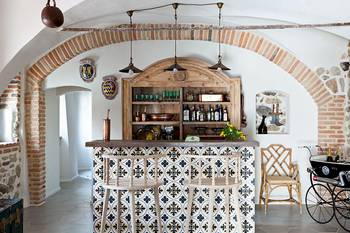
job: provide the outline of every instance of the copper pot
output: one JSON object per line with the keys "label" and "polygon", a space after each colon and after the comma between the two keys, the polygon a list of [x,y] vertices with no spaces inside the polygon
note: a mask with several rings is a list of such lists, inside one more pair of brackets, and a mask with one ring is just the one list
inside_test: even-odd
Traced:
{"label": "copper pot", "polygon": [[169,121],[173,119],[174,115],[175,114],[165,113],[150,113],[152,114],[148,114],[148,118],[152,121]]}
{"label": "copper pot", "polygon": [[56,4],[55,0],[53,0],[53,6],[50,5],[51,0],[48,0],[48,1],[41,13],[42,22],[48,27],[52,28],[56,28],[62,26],[64,22],[64,16],[61,10],[57,7],[56,8]]}

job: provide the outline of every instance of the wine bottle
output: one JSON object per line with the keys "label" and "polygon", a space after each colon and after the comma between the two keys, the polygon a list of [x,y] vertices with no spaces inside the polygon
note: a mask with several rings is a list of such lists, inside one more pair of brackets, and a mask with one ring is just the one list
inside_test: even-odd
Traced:
{"label": "wine bottle", "polygon": [[227,107],[225,107],[223,111],[223,121],[226,122],[228,121],[228,116]]}
{"label": "wine bottle", "polygon": [[207,121],[211,121],[211,112],[210,108],[211,108],[209,104],[207,112]]}
{"label": "wine bottle", "polygon": [[190,119],[190,110],[188,105],[186,105],[183,110],[183,120],[185,121],[189,121]]}
{"label": "wine bottle", "polygon": [[192,106],[191,117],[191,121],[196,121],[196,113],[195,106]]}
{"label": "wine bottle", "polygon": [[141,115],[141,121],[145,122],[147,119],[147,115],[146,111],[147,113],[146,108],[145,106],[144,111]]}
{"label": "wine bottle", "polygon": [[210,121],[214,121],[215,119],[215,113],[213,107],[211,107],[210,114],[211,114]]}
{"label": "wine bottle", "polygon": [[202,105],[200,108],[200,114],[199,121],[204,122],[204,115],[205,115],[204,111],[204,107]]}
{"label": "wine bottle", "polygon": [[218,105],[216,105],[214,118],[215,121],[219,121],[220,120],[219,116],[220,117],[219,109]]}
{"label": "wine bottle", "polygon": [[201,113],[199,105],[196,112],[196,121],[200,121],[200,115]]}

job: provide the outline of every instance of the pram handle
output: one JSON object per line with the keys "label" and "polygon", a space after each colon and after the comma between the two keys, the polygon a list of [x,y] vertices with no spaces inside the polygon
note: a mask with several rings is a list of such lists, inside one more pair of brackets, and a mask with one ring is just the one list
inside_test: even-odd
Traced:
{"label": "pram handle", "polygon": [[338,179],[334,179],[323,177],[318,177],[313,168],[307,168],[307,172],[311,173],[315,175],[315,181],[318,181],[334,185],[340,187],[350,186],[349,185],[348,176],[350,179],[350,171],[343,171],[339,172],[339,181]]}

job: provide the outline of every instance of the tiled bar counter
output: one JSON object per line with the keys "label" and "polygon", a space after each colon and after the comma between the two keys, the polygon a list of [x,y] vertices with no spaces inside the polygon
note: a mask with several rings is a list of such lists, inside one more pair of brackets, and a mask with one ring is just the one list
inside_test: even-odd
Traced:
{"label": "tiled bar counter", "polygon": [[[259,144],[253,141],[247,142],[214,141],[210,142],[190,142],[168,141],[133,141],[113,140],[108,142],[102,141],[97,141],[87,142],[85,146],[94,148],[93,176],[93,211],[94,233],[99,232],[101,219],[102,207],[102,203],[104,191],[102,187],[103,177],[103,164],[102,155],[106,153],[116,156],[137,155],[144,155],[158,153],[166,153],[165,159],[161,160],[159,167],[164,183],[160,190],[160,199],[162,223],[164,232],[171,233],[183,233],[186,219],[187,199],[188,198],[186,185],[184,183],[188,169],[188,162],[180,156],[185,154],[206,155],[221,155],[228,154],[232,152],[240,152],[241,156],[241,168],[240,205],[244,232],[255,233],[255,225],[254,221],[255,209],[254,199],[255,193],[254,178],[255,180],[255,149]],[[137,232],[156,232],[156,220],[154,212],[154,201],[153,196],[147,191],[145,192],[137,192],[136,196]],[[202,233],[206,232],[208,225],[208,194],[207,190],[196,190],[191,227],[191,232]],[[224,195],[221,190],[220,192],[216,192],[213,219],[215,230],[214,232],[225,232],[226,225],[224,218]],[[112,196],[109,201],[109,210],[107,216],[107,223],[108,227],[106,232],[116,232],[116,196],[112,191]],[[121,226],[122,232],[132,232],[128,228],[128,224],[130,220],[129,207],[129,198],[127,193],[122,193],[122,201]],[[230,208],[232,221],[230,227],[230,232],[234,232],[236,219],[233,204]],[[122,170],[127,171],[130,165],[122,164]],[[113,163],[111,167],[113,170]]]}

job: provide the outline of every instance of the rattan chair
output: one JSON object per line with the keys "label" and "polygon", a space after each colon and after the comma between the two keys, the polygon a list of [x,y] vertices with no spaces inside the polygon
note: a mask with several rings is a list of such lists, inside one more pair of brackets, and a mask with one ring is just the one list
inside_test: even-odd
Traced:
{"label": "rattan chair", "polygon": [[[301,187],[299,171],[298,165],[292,163],[292,148],[286,148],[282,145],[277,144],[273,144],[261,149],[261,156],[262,160],[261,167],[261,183],[260,190],[259,205],[262,206],[262,202],[264,202],[265,208],[265,215],[268,208],[268,204],[272,202],[288,202],[292,204],[298,203],[300,210],[300,215],[302,212],[302,206]],[[281,187],[286,187],[288,191],[289,195],[289,199],[278,200],[269,198],[272,191]],[[294,199],[293,194],[293,190],[296,192],[298,200]]]}
{"label": "rattan chair", "polygon": [[[159,188],[163,183],[160,179],[158,170],[159,160],[166,155],[161,154],[138,156],[116,156],[107,154],[103,156],[103,186],[105,190],[101,223],[100,233],[104,233],[108,207],[108,204],[111,190],[115,190],[117,193],[117,227],[116,232],[119,233],[121,230],[120,226],[121,202],[121,191],[125,191],[129,192],[130,196],[131,227],[132,233],[136,233],[136,232],[135,193],[137,191],[151,189],[153,190],[155,201],[155,212],[157,219],[157,227],[159,233],[163,233],[161,221],[159,190]],[[131,164],[127,176],[120,177],[120,166],[123,162]],[[142,161],[143,169],[143,176],[139,177],[135,177],[135,166],[137,165],[137,161]],[[154,175],[151,175],[148,169],[148,165],[154,163]],[[116,168],[115,172],[110,169],[111,160],[115,164]]]}

